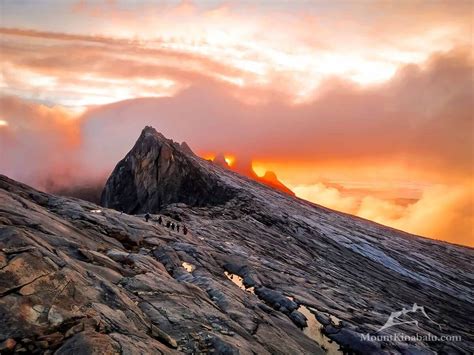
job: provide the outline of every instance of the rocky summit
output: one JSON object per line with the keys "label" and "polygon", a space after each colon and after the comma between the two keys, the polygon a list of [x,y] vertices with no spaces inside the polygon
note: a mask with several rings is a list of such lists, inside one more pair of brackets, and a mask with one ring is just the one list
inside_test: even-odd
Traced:
{"label": "rocky summit", "polygon": [[[339,353],[382,354],[469,353],[474,347],[473,249],[427,239],[405,233],[304,201],[266,186],[194,155],[187,145],[175,143],[147,126],[133,148],[114,170],[103,191],[101,206],[82,200],[47,194],[0,175],[0,353],[63,354],[310,354]],[[397,334],[407,337],[394,339],[377,337]]]}
{"label": "rocky summit", "polygon": [[222,185],[216,175],[203,173],[200,163],[186,143],[180,144],[167,139],[151,127],[145,127],[135,145],[123,160],[119,162],[106,184],[101,199],[102,205],[129,213],[155,212],[172,203],[180,202],[194,206],[200,206],[224,203],[232,197],[232,190],[227,186]]}

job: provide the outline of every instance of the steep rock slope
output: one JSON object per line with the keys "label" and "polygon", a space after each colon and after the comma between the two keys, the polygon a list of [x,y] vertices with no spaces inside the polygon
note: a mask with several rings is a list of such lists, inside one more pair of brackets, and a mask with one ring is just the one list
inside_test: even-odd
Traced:
{"label": "steep rock slope", "polygon": [[199,165],[195,163],[194,155],[185,142],[181,145],[165,138],[150,127],[146,127],[142,132],[136,144],[123,160],[119,162],[106,184],[101,199],[102,205],[129,213],[136,213],[156,211],[171,203],[181,202],[196,206],[222,203],[232,197],[232,191],[223,187],[216,178],[202,173]]}
{"label": "steep rock slope", "polygon": [[[224,275],[224,264],[229,261],[226,253],[209,247],[191,232],[186,235],[171,230],[154,222],[145,222],[143,218],[101,208],[89,202],[46,194],[0,175],[0,353],[19,352],[29,353],[82,354],[170,354],[179,352],[190,353],[241,354],[292,353],[323,353],[318,345],[300,334],[300,330],[285,316],[266,307],[254,296],[250,297]],[[202,257],[201,264],[191,274],[183,266],[184,261],[193,262],[198,252]],[[167,217],[167,221],[179,222]]]}
{"label": "steep rock slope", "polygon": [[[140,353],[309,354],[336,353],[342,349],[363,354],[396,353],[467,353],[474,347],[472,315],[474,311],[472,260],[474,253],[472,249],[421,238],[314,205],[279,192],[194,156],[189,148],[173,143],[147,127],[132,151],[135,156],[125,158],[115,170],[104,193],[105,200],[126,211],[160,211],[163,220],[182,226],[179,232],[158,224],[158,215],[152,214],[150,221],[80,200],[48,195],[0,175],[0,352],[15,351],[66,354]],[[410,308],[415,304],[424,307],[431,320],[412,314],[420,323],[398,325],[381,332],[460,337],[460,341],[379,341],[363,338],[363,334],[377,334],[392,312]],[[198,174],[200,183],[190,189],[181,174]],[[118,184],[128,189],[127,195],[119,190]],[[189,233],[183,234],[182,225],[187,225]],[[214,198],[216,189],[224,198]],[[173,154],[163,154],[163,146]],[[157,158],[146,163],[146,156]]]}
{"label": "steep rock slope", "polygon": [[[219,186],[226,198],[216,204],[211,194],[206,202],[205,192],[211,189],[203,187],[200,193],[200,204],[169,204],[160,211],[183,221],[208,248],[225,252],[233,262],[225,264],[229,271],[242,277],[247,286],[255,286],[256,295],[265,301],[265,296],[259,289],[272,290],[290,296],[299,303],[343,319],[344,328],[335,330],[330,323],[325,329],[331,338],[347,348],[378,352],[387,349],[403,352],[413,348],[426,349],[467,349],[472,343],[473,322],[467,315],[473,312],[473,277],[470,267],[474,253],[472,249],[426,239],[389,228],[352,216],[330,210],[287,195],[204,160],[188,152],[182,152],[187,158],[187,162],[199,176],[211,186]],[[415,330],[407,324],[392,329],[424,335],[460,335],[463,341],[451,342],[438,342],[416,341],[412,344],[372,343],[361,341],[361,334],[375,334],[393,312],[411,307],[415,304],[424,306],[441,327],[427,319],[419,321],[420,327]],[[157,145],[163,144],[163,136],[147,127],[147,132]],[[203,261],[193,255],[192,262],[198,265]],[[171,181],[166,180],[160,188],[166,190]],[[276,302],[276,309],[283,308],[283,314],[289,311]],[[147,168],[134,173],[148,175]],[[136,145],[141,146],[141,137]],[[110,181],[116,180],[113,173]],[[188,195],[188,202],[194,198]]]}

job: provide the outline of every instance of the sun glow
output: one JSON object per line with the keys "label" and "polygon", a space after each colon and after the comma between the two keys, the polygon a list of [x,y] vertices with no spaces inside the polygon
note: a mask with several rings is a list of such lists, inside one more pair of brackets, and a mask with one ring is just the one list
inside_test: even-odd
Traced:
{"label": "sun glow", "polygon": [[[136,6],[124,1],[80,1],[78,6],[57,6],[55,1],[30,1],[28,6],[52,15],[46,18],[25,10],[24,2],[6,1],[0,29],[1,67],[0,169],[33,176],[54,171],[65,147],[93,153],[76,152],[97,161],[97,170],[116,159],[125,145],[123,140],[136,138],[133,133],[142,124],[153,124],[171,136],[187,141],[203,158],[252,176],[249,165],[252,159],[253,171],[262,178],[268,170],[300,197],[405,230],[464,243],[459,236],[472,237],[471,211],[473,190],[463,180],[472,179],[472,133],[472,29],[471,3],[460,1],[454,6],[433,2],[418,2],[413,6],[387,6],[381,2],[282,2],[276,6],[271,2],[227,2],[214,6],[207,2],[180,1],[175,5],[148,1]],[[53,164],[23,164],[24,157],[35,139],[38,148],[31,160]],[[63,164],[71,171],[77,171],[69,153]],[[61,21],[50,21],[56,15]]]}
{"label": "sun glow", "polygon": [[235,162],[235,157],[231,155],[225,155],[225,160],[228,165],[232,167]]}
{"label": "sun glow", "polygon": [[[224,154],[224,159],[227,164],[231,167],[235,164],[236,158],[234,155],[228,154]],[[213,153],[202,153],[198,155],[205,160],[214,161],[216,158],[217,154]]]}
{"label": "sun glow", "polygon": [[202,159],[210,161],[214,161],[214,160],[216,156],[214,153],[202,153],[204,154],[199,154]]}

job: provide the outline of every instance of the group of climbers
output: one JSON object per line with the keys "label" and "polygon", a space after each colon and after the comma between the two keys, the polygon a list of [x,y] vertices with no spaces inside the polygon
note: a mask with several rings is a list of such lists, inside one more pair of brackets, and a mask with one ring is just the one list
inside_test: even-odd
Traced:
{"label": "group of climbers", "polygon": [[[165,226],[168,228],[171,228],[172,231],[176,230],[179,234],[180,230],[180,225],[174,223],[170,221],[167,221]],[[187,236],[188,230],[187,228],[184,224],[182,227],[183,234]],[[147,214],[146,212],[145,217],[146,222],[148,222],[150,220],[151,216],[148,212]],[[158,224],[163,225],[163,221],[164,223],[162,216],[159,216],[158,221],[157,219]]]}

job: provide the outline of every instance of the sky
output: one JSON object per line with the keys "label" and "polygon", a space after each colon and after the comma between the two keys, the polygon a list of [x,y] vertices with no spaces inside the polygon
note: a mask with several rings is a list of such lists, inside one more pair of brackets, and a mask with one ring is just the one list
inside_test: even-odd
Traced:
{"label": "sky", "polygon": [[147,123],[174,140],[187,142],[201,157],[222,153],[240,163],[251,164],[259,176],[270,169],[301,198],[409,232],[454,243],[474,246],[473,128],[473,6],[471,1],[199,1],[52,1],[0,0],[0,173],[47,190],[57,187],[102,182],[129,149]]}

